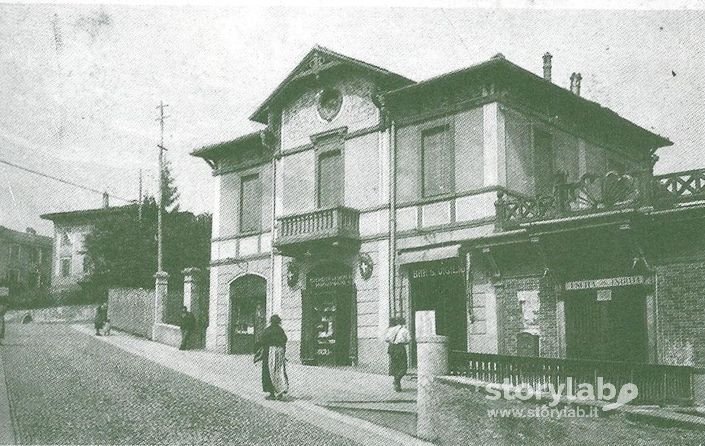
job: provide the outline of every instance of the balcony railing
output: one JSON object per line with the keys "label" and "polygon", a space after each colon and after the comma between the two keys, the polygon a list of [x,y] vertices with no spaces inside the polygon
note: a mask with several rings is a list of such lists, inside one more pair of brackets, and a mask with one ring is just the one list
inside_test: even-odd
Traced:
{"label": "balcony railing", "polygon": [[279,227],[274,245],[280,249],[290,246],[313,241],[329,241],[336,242],[347,240],[359,240],[359,212],[354,209],[343,207],[330,208],[318,210],[307,213],[283,217],[279,219]]}
{"label": "balcony railing", "polygon": [[524,384],[529,385],[534,389],[547,388],[551,384],[555,390],[561,385],[566,385],[570,377],[575,392],[579,384],[586,383],[597,389],[598,378],[602,378],[603,383],[612,383],[618,391],[623,384],[632,383],[637,386],[638,396],[632,403],[665,403],[688,404],[693,401],[693,376],[695,372],[694,367],[606,361],[555,358],[528,357],[473,353],[453,351],[449,354],[451,374],[471,378],[482,382],[501,384],[507,382],[513,386]]}
{"label": "balcony railing", "polygon": [[557,174],[552,195],[529,197],[509,191],[499,191],[496,204],[497,230],[506,230],[527,222],[614,210],[650,206],[664,208],[699,200],[705,200],[705,169],[701,169],[654,176],[646,171],[638,171],[621,174],[610,172],[603,176],[585,175],[577,182],[567,182],[565,174]]}

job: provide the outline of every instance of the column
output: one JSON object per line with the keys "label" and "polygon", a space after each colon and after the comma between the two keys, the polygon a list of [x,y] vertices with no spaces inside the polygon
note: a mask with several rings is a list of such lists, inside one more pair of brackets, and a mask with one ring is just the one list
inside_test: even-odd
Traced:
{"label": "column", "polygon": [[168,280],[169,276],[167,272],[161,271],[154,274],[155,280],[154,305],[153,324],[152,335],[151,339],[154,340],[155,336],[156,325],[163,323],[164,307],[168,290]]}

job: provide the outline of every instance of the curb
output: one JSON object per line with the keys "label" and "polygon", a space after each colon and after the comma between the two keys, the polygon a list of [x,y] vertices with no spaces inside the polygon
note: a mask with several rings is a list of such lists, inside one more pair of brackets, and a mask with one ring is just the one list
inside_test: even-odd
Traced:
{"label": "curb", "polygon": [[[107,343],[126,352],[145,359],[159,365],[221,389],[247,401],[275,411],[361,444],[387,446],[395,445],[406,446],[432,446],[432,444],[403,432],[377,425],[368,421],[333,411],[319,406],[314,401],[299,400],[284,402],[270,401],[262,399],[261,392],[252,392],[245,389],[235,389],[222,383],[218,376],[214,376],[210,379],[199,372],[191,372],[172,365],[173,361],[167,364],[151,356],[148,352],[120,342],[119,339],[131,339],[131,335],[123,336],[121,331],[118,336],[102,337],[93,337],[91,332],[81,325],[71,325],[70,327],[82,334],[89,335],[98,341]],[[151,344],[162,345],[144,339],[133,337],[139,341]]]}
{"label": "curb", "polygon": [[4,372],[4,366],[2,360],[2,354],[0,354],[0,444],[14,445],[16,442],[15,432],[13,426],[13,416],[10,405],[9,396],[7,388],[6,378]]}

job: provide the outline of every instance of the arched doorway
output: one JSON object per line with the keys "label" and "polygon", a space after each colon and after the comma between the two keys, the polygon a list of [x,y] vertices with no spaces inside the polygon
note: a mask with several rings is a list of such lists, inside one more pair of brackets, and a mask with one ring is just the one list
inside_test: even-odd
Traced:
{"label": "arched doorway", "polygon": [[230,286],[230,301],[231,305],[230,318],[230,354],[249,354],[254,353],[254,346],[266,325],[266,296],[267,286],[265,278],[255,275],[245,275],[232,282]]}

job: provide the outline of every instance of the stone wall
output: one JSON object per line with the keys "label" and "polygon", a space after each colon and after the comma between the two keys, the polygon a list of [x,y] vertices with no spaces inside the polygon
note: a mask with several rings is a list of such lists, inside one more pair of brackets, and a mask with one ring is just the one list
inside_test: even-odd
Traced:
{"label": "stone wall", "polygon": [[110,289],[108,295],[108,316],[111,321],[112,328],[139,336],[147,337],[151,337],[154,317],[153,318],[154,290],[123,288],[117,289]]}
{"label": "stone wall", "polygon": [[679,365],[694,365],[698,367],[705,367],[705,282],[705,261],[678,263],[662,265],[656,267],[657,276],[656,293],[658,313],[657,324],[657,357],[659,363]]}

